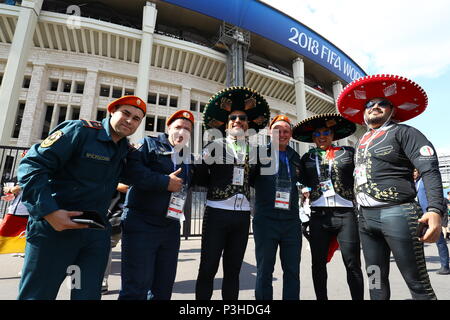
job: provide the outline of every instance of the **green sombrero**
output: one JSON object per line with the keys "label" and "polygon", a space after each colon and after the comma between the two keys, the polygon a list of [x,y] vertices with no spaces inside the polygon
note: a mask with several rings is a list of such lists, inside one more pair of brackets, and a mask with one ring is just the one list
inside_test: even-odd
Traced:
{"label": "green sombrero", "polygon": [[255,129],[257,131],[266,127],[270,118],[270,111],[269,106],[264,97],[254,90],[243,86],[233,86],[222,90],[211,97],[203,112],[203,123],[206,129],[216,128],[224,132],[228,121],[228,117],[231,112],[238,110],[245,112],[248,118],[249,128]]}
{"label": "green sombrero", "polygon": [[293,138],[300,141],[309,143],[313,142],[312,138],[312,134],[316,129],[323,128],[330,128],[334,131],[334,136],[333,141],[345,138],[353,134],[356,130],[356,125],[352,122],[346,119],[340,115],[336,113],[326,113],[324,114],[319,114],[303,120],[296,125],[293,130]]}

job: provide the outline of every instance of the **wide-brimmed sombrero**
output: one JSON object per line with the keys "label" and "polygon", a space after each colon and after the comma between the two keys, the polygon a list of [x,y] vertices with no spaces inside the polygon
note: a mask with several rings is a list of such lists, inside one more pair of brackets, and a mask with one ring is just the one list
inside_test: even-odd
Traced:
{"label": "wide-brimmed sombrero", "polygon": [[326,113],[324,114],[319,114],[303,120],[296,125],[293,130],[293,138],[300,141],[304,142],[313,143],[312,135],[315,130],[321,128],[330,128],[334,131],[333,141],[342,139],[348,137],[356,131],[356,125],[352,122],[346,119],[340,115],[336,113]]}
{"label": "wide-brimmed sombrero", "polygon": [[228,87],[211,97],[203,112],[203,122],[206,129],[216,128],[224,132],[228,121],[228,117],[231,112],[238,110],[244,111],[247,115],[249,124],[249,128],[255,129],[257,131],[266,127],[270,117],[270,113],[269,106],[264,97],[254,90],[243,86],[235,86],[233,87]]}
{"label": "wide-brimmed sombrero", "polygon": [[419,115],[425,110],[428,103],[428,99],[425,91],[416,83],[406,78],[399,76],[382,74],[363,77],[352,82],[345,87],[337,99],[338,110],[340,114],[350,121],[361,124],[365,124],[364,117],[365,104],[370,100],[376,98],[384,98],[390,101],[396,109],[391,119],[398,122],[402,122],[413,118]]}

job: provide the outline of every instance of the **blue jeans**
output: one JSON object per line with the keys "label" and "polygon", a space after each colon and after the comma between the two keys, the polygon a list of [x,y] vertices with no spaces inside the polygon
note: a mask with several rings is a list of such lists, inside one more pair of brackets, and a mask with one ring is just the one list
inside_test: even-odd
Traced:
{"label": "blue jeans", "polygon": [[441,232],[439,240],[436,243],[438,250],[441,267],[444,268],[448,269],[449,267],[449,253],[446,240],[444,237],[443,233]]}
{"label": "blue jeans", "polygon": [[273,288],[272,284],[274,267],[276,262],[276,258],[278,247],[280,250],[280,260],[283,272],[283,300],[300,300],[300,261],[302,240],[301,229],[301,225],[299,219],[283,220],[270,219],[264,216],[260,216],[253,219],[253,228],[257,266],[257,273],[255,289],[255,296],[256,300],[273,300]]}

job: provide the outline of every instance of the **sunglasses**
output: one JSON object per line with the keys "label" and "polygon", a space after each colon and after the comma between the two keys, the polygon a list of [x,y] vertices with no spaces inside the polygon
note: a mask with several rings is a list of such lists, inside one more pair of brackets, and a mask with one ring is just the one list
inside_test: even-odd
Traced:
{"label": "sunglasses", "polygon": [[377,105],[380,107],[384,108],[392,106],[392,103],[390,101],[386,100],[377,101],[372,100],[372,101],[367,102],[365,106],[366,109],[369,109]]}
{"label": "sunglasses", "polygon": [[229,120],[234,121],[238,119],[242,121],[247,121],[248,118],[247,115],[230,115],[228,118]]}
{"label": "sunglasses", "polygon": [[315,137],[320,137],[321,135],[325,136],[329,136],[331,133],[331,131],[329,130],[321,132],[313,132],[312,136]]}

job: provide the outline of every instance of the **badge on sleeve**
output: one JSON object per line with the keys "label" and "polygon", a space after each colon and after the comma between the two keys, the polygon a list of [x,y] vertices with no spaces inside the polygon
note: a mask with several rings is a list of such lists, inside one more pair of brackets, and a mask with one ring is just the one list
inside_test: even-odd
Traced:
{"label": "badge on sleeve", "polygon": [[63,136],[63,132],[60,130],[58,130],[46,138],[40,145],[40,147],[45,148],[49,147],[52,145]]}

